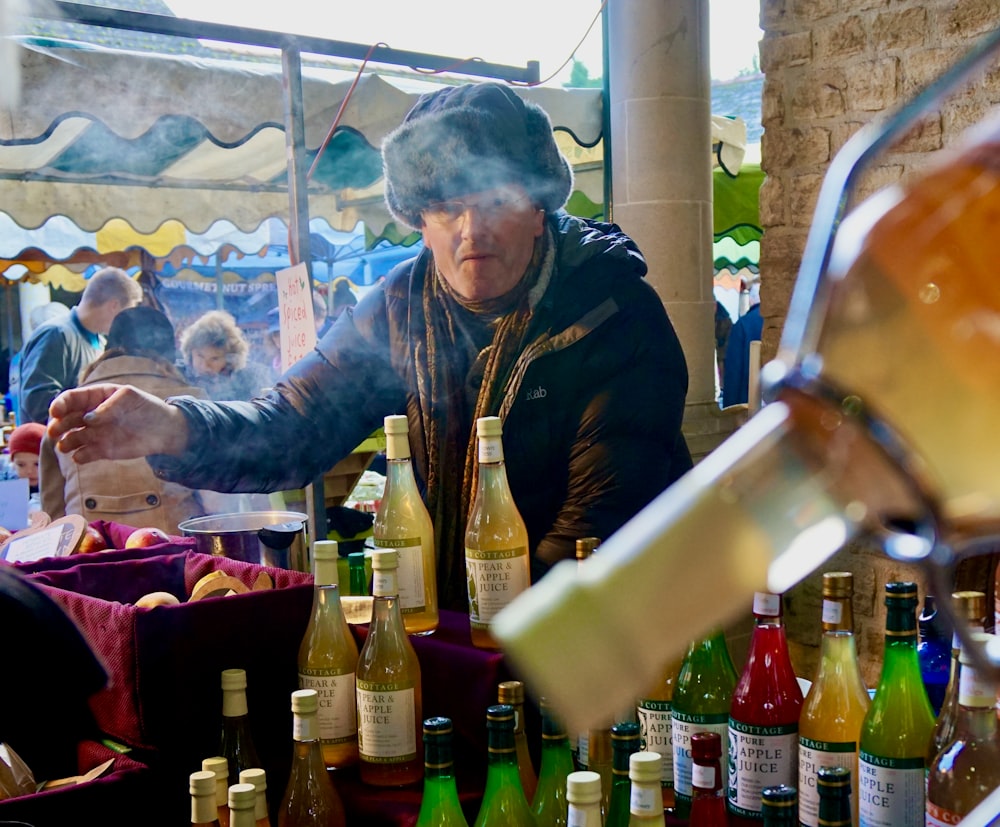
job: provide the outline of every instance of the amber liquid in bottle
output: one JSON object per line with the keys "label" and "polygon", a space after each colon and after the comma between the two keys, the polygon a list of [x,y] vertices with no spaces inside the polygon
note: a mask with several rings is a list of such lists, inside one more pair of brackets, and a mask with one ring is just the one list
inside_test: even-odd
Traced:
{"label": "amber liquid in bottle", "polygon": [[385,487],[373,527],[373,537],[376,548],[394,548],[400,557],[397,575],[399,591],[399,605],[406,631],[410,634],[430,634],[438,627],[438,613],[434,527],[416,483],[411,462],[407,416],[391,415],[384,418],[387,470]]}
{"label": "amber liquid in bottle", "polygon": [[656,684],[637,701],[636,710],[640,728],[642,749],[660,753],[663,761],[661,781],[665,808],[675,807],[673,756],[672,721],[672,699],[682,659],[677,659],[668,663]]}
{"label": "amber liquid in bottle", "polygon": [[514,712],[514,735],[518,766],[522,787],[526,798],[530,803],[533,799],[538,780],[530,755],[527,734],[525,729],[524,708],[525,697],[523,682],[513,680],[501,682],[498,686],[498,703],[510,705]]}
{"label": "amber liquid in bottle", "polygon": [[479,648],[498,649],[499,645],[490,633],[490,622],[496,614],[530,586],[530,568],[527,530],[510,492],[504,463],[501,420],[497,417],[482,417],[477,422],[479,460],[477,490],[469,518],[465,537],[466,563],[472,643]]}
{"label": "amber liquid in bottle", "polygon": [[250,768],[240,772],[239,781],[246,784],[252,784],[255,789],[255,815],[256,827],[270,827],[270,818],[266,792],[267,788],[265,770],[261,768]]}

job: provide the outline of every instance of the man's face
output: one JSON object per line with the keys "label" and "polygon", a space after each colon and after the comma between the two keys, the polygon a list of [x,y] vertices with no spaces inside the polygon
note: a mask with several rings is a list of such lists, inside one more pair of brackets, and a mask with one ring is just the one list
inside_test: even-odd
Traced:
{"label": "man's face", "polygon": [[227,366],[226,352],[221,348],[206,346],[199,348],[193,348],[191,352],[191,368],[197,376],[212,376],[222,373]]}
{"label": "man's face", "polygon": [[422,213],[423,222],[422,233],[425,245],[431,249],[439,271],[453,289],[465,299],[476,300],[496,298],[510,291],[523,277],[533,254],[534,242],[543,232],[544,212],[534,207],[524,189],[516,184],[471,194],[462,198],[430,205]]}

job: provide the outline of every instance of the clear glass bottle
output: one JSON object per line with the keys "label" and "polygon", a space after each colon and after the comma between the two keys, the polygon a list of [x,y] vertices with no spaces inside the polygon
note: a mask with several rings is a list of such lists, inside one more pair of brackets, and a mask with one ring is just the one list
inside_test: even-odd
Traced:
{"label": "clear glass bottle", "polygon": [[[959,703],[954,738],[936,757],[929,771],[926,810],[926,826],[933,827],[957,824],[988,795],[1000,785],[1000,735],[996,710],[997,684],[983,677],[963,650],[960,676]],[[979,640],[989,640],[986,635],[978,633]]]}
{"label": "clear glass bottle", "polygon": [[473,827],[535,827],[535,819],[521,787],[514,741],[514,716],[512,708],[504,703],[487,708],[488,747],[489,752],[486,784],[480,809]]}
{"label": "clear glass bottle", "polygon": [[612,759],[612,781],[608,807],[605,818],[605,827],[627,827],[630,819],[629,806],[630,802],[631,784],[629,776],[630,758],[632,754],[641,751],[639,723],[634,722],[618,722],[611,727]]}
{"label": "clear glass bottle", "polygon": [[230,827],[255,827],[257,820],[256,812],[257,792],[253,784],[249,783],[237,783],[229,787],[227,801],[230,814]]}
{"label": "clear glass bottle", "polygon": [[215,797],[218,819],[222,827],[228,827],[229,821],[228,794],[229,780],[228,760],[223,756],[214,756],[203,759],[202,764],[202,770],[212,772],[216,780]]}
{"label": "clear glass bottle", "polygon": [[189,790],[191,797],[191,824],[209,827],[220,827],[216,788],[216,773],[210,770],[205,770],[191,773],[189,777]]}
{"label": "clear glass bottle", "polygon": [[852,827],[855,823],[851,798],[852,792],[851,769],[841,766],[825,766],[817,768],[818,812],[818,823],[826,827]]}
{"label": "clear glass bottle", "polygon": [[665,807],[669,809],[675,806],[674,787],[672,726],[672,705],[673,695],[682,660],[678,658],[668,663],[656,683],[637,701],[636,712],[640,728],[642,749],[660,753],[663,759],[662,776],[663,795]]}
{"label": "clear glass bottle", "polygon": [[601,804],[601,778],[597,773],[586,771],[574,771],[567,776],[566,784],[567,817],[564,823],[569,827],[602,827]]}
{"label": "clear glass bottle", "polygon": [[250,768],[240,772],[239,783],[248,783],[254,786],[256,793],[255,815],[257,827],[270,827],[270,818],[266,792],[267,788],[265,770],[261,768]]}
{"label": "clear glass bottle", "polygon": [[[948,684],[932,737],[932,747],[930,755],[935,758],[953,739],[959,710],[958,699],[961,668],[960,655],[961,646],[956,633],[952,641],[952,659]],[[960,591],[952,593],[957,615],[964,620],[973,632],[985,632],[986,612],[986,594],[980,591]]]}
{"label": "clear glass bottle", "polygon": [[525,699],[524,686],[521,681],[511,680],[498,683],[497,703],[508,704],[514,709],[515,728],[514,732],[519,772],[525,797],[530,801],[533,799],[538,781],[529,750],[527,734],[525,728],[524,707]]}
{"label": "clear glass bottle", "polygon": [[316,541],[313,550],[314,587],[311,617],[298,652],[298,678],[299,688],[316,690],[320,698],[319,721],[323,755],[328,768],[340,768],[354,764],[358,761],[356,686],[356,672],[359,655],[357,644],[348,626],[340,601],[338,578],[338,544],[334,541]]}
{"label": "clear glass bottle", "polygon": [[367,638],[361,651],[357,672],[357,697],[359,721],[359,760],[361,779],[364,783],[380,786],[402,786],[419,782],[423,772],[423,759],[421,747],[422,725],[422,697],[420,664],[405,631],[398,603],[396,576],[398,558],[395,550],[376,550],[373,554],[373,610]]}
{"label": "clear glass bottle", "polygon": [[733,695],[729,725],[728,798],[732,825],[760,820],[761,793],[764,788],[783,784],[793,786],[798,777],[798,725],[803,702],[802,693],[791,663],[782,616],[782,595],[758,592],[753,601],[754,625],[746,664]]}
{"label": "clear glass bottle", "polygon": [[530,587],[530,562],[527,530],[511,494],[506,473],[502,441],[502,424],[499,417],[482,417],[477,420],[478,454],[478,477],[475,497],[469,516],[465,538],[467,576],[472,644],[481,648],[498,649],[499,645],[490,632],[491,619],[515,598]]}
{"label": "clear glass bottle", "polygon": [[434,717],[423,721],[424,757],[424,785],[420,808],[415,827],[468,827],[458,796],[454,771],[452,744],[453,725],[451,719],[444,717]]}
{"label": "clear glass bottle", "polygon": [[662,789],[660,774],[662,757],[656,752],[640,751],[630,755],[630,770],[629,774],[631,785],[629,827],[665,827],[665,816],[662,798]]}
{"label": "clear glass bottle", "polygon": [[722,744],[721,738],[716,732],[699,732],[691,736],[692,768],[692,798],[689,823],[689,827],[726,827],[728,820],[726,797],[721,766]]}
{"label": "clear glass bottle", "polygon": [[373,537],[376,548],[396,550],[399,556],[397,576],[400,609],[407,634],[429,634],[435,631],[439,623],[434,526],[417,486],[411,462],[408,421],[406,415],[391,415],[384,418],[384,429],[386,437],[386,480],[373,527]]}
{"label": "clear glass bottle", "polygon": [[347,827],[343,805],[328,772],[322,755],[318,716],[318,694],[313,689],[300,689],[291,693],[291,704],[293,716],[293,749],[290,775],[279,811],[278,827]]}
{"label": "clear glass bottle", "polygon": [[679,672],[672,702],[672,739],[674,754],[674,788],[677,816],[684,821],[689,813],[692,793],[691,782],[692,765],[690,739],[693,733],[701,731],[713,731],[728,739],[729,711],[738,677],[721,630],[717,630],[690,645]]}
{"label": "clear glass bottle", "polygon": [[787,785],[778,785],[762,790],[761,801],[762,827],[797,827],[798,823],[797,810],[797,791],[795,787]]}
{"label": "clear glass bottle", "polygon": [[887,613],[882,673],[874,698],[863,723],[859,747],[859,824],[863,827],[921,827],[924,823],[926,777],[935,718],[921,677],[916,650],[917,626],[916,622],[917,586],[912,582],[891,582],[885,585]]}
{"label": "clear glass bottle", "polygon": [[238,782],[239,772],[244,769],[261,766],[252,735],[247,699],[247,676],[244,669],[224,669],[221,674],[222,696],[222,725],[220,741],[220,754],[228,760],[228,774],[227,787]]}
{"label": "clear glass bottle", "polygon": [[820,658],[816,675],[806,696],[799,722],[798,780],[799,802],[799,822],[807,827],[817,827],[819,804],[816,776],[818,767],[844,766],[851,770],[853,786],[851,799],[857,820],[857,796],[858,747],[862,725],[870,703],[870,698],[861,676],[853,627],[853,576],[851,572],[825,572],[822,581],[822,631]]}
{"label": "clear glass bottle", "polygon": [[924,607],[918,618],[918,638],[917,651],[921,674],[935,716],[937,716],[943,703],[950,671],[952,630],[945,626],[943,616],[937,609],[935,595],[927,594],[924,599]]}
{"label": "clear glass bottle", "polygon": [[565,729],[545,700],[541,699],[542,734],[540,767],[536,789],[530,800],[537,827],[566,827],[568,817],[567,796],[567,779],[574,771],[574,761]]}

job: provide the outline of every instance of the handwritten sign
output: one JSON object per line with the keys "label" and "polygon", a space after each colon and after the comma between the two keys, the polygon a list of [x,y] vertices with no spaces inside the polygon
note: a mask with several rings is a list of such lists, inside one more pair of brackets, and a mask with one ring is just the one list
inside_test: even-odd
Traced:
{"label": "handwritten sign", "polygon": [[29,480],[23,478],[0,481],[0,526],[12,531],[19,530],[28,527]]}
{"label": "handwritten sign", "polygon": [[308,271],[304,262],[275,273],[278,295],[280,333],[281,367],[282,373],[315,347],[316,339],[312,293]]}

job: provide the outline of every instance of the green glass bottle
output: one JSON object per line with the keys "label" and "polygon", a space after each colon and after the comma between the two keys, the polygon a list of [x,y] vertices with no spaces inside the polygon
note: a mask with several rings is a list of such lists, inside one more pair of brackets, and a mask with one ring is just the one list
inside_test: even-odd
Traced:
{"label": "green glass bottle", "polygon": [[535,827],[535,818],[522,790],[518,768],[514,734],[514,712],[512,706],[505,704],[489,706],[487,713],[488,745],[488,764],[486,784],[481,805],[474,827]]}
{"label": "green glass bottle", "polygon": [[541,760],[536,789],[532,802],[532,809],[538,827],[566,827],[568,815],[567,788],[567,777],[576,770],[566,730],[543,698],[540,702],[542,725]]}
{"label": "green glass bottle", "polygon": [[611,739],[613,760],[612,771],[612,783],[605,823],[605,827],[627,827],[630,819],[629,807],[631,788],[631,782],[629,776],[629,766],[630,756],[641,749],[641,740],[640,725],[636,722],[619,722],[611,727]]}
{"label": "green glass bottle", "polygon": [[762,827],[798,827],[798,798],[796,788],[786,785],[777,785],[762,789],[762,804],[761,808],[762,822]]}
{"label": "green glass bottle", "polygon": [[729,711],[738,676],[729,654],[722,631],[717,630],[705,638],[690,645],[679,672],[672,700],[672,742],[674,753],[674,789],[677,817],[685,821],[689,815],[692,793],[691,776],[692,769],[691,734],[700,731],[714,731],[728,743]]}
{"label": "green glass bottle", "polygon": [[434,717],[423,721],[424,749],[425,753],[423,794],[420,809],[415,827],[469,827],[461,808],[455,780],[452,748],[453,721],[445,717]]}
{"label": "green glass bottle", "polygon": [[916,609],[918,601],[916,584],[912,582],[890,582],[885,586],[887,611],[883,665],[876,693],[862,726],[859,748],[859,824],[863,827],[924,827],[926,771],[930,763],[928,756],[935,722],[933,713],[921,675],[916,648],[917,636]]}
{"label": "green glass bottle", "polygon": [[370,566],[366,559],[365,551],[348,553],[349,588],[348,593],[353,596],[364,596],[370,594],[368,570]]}

